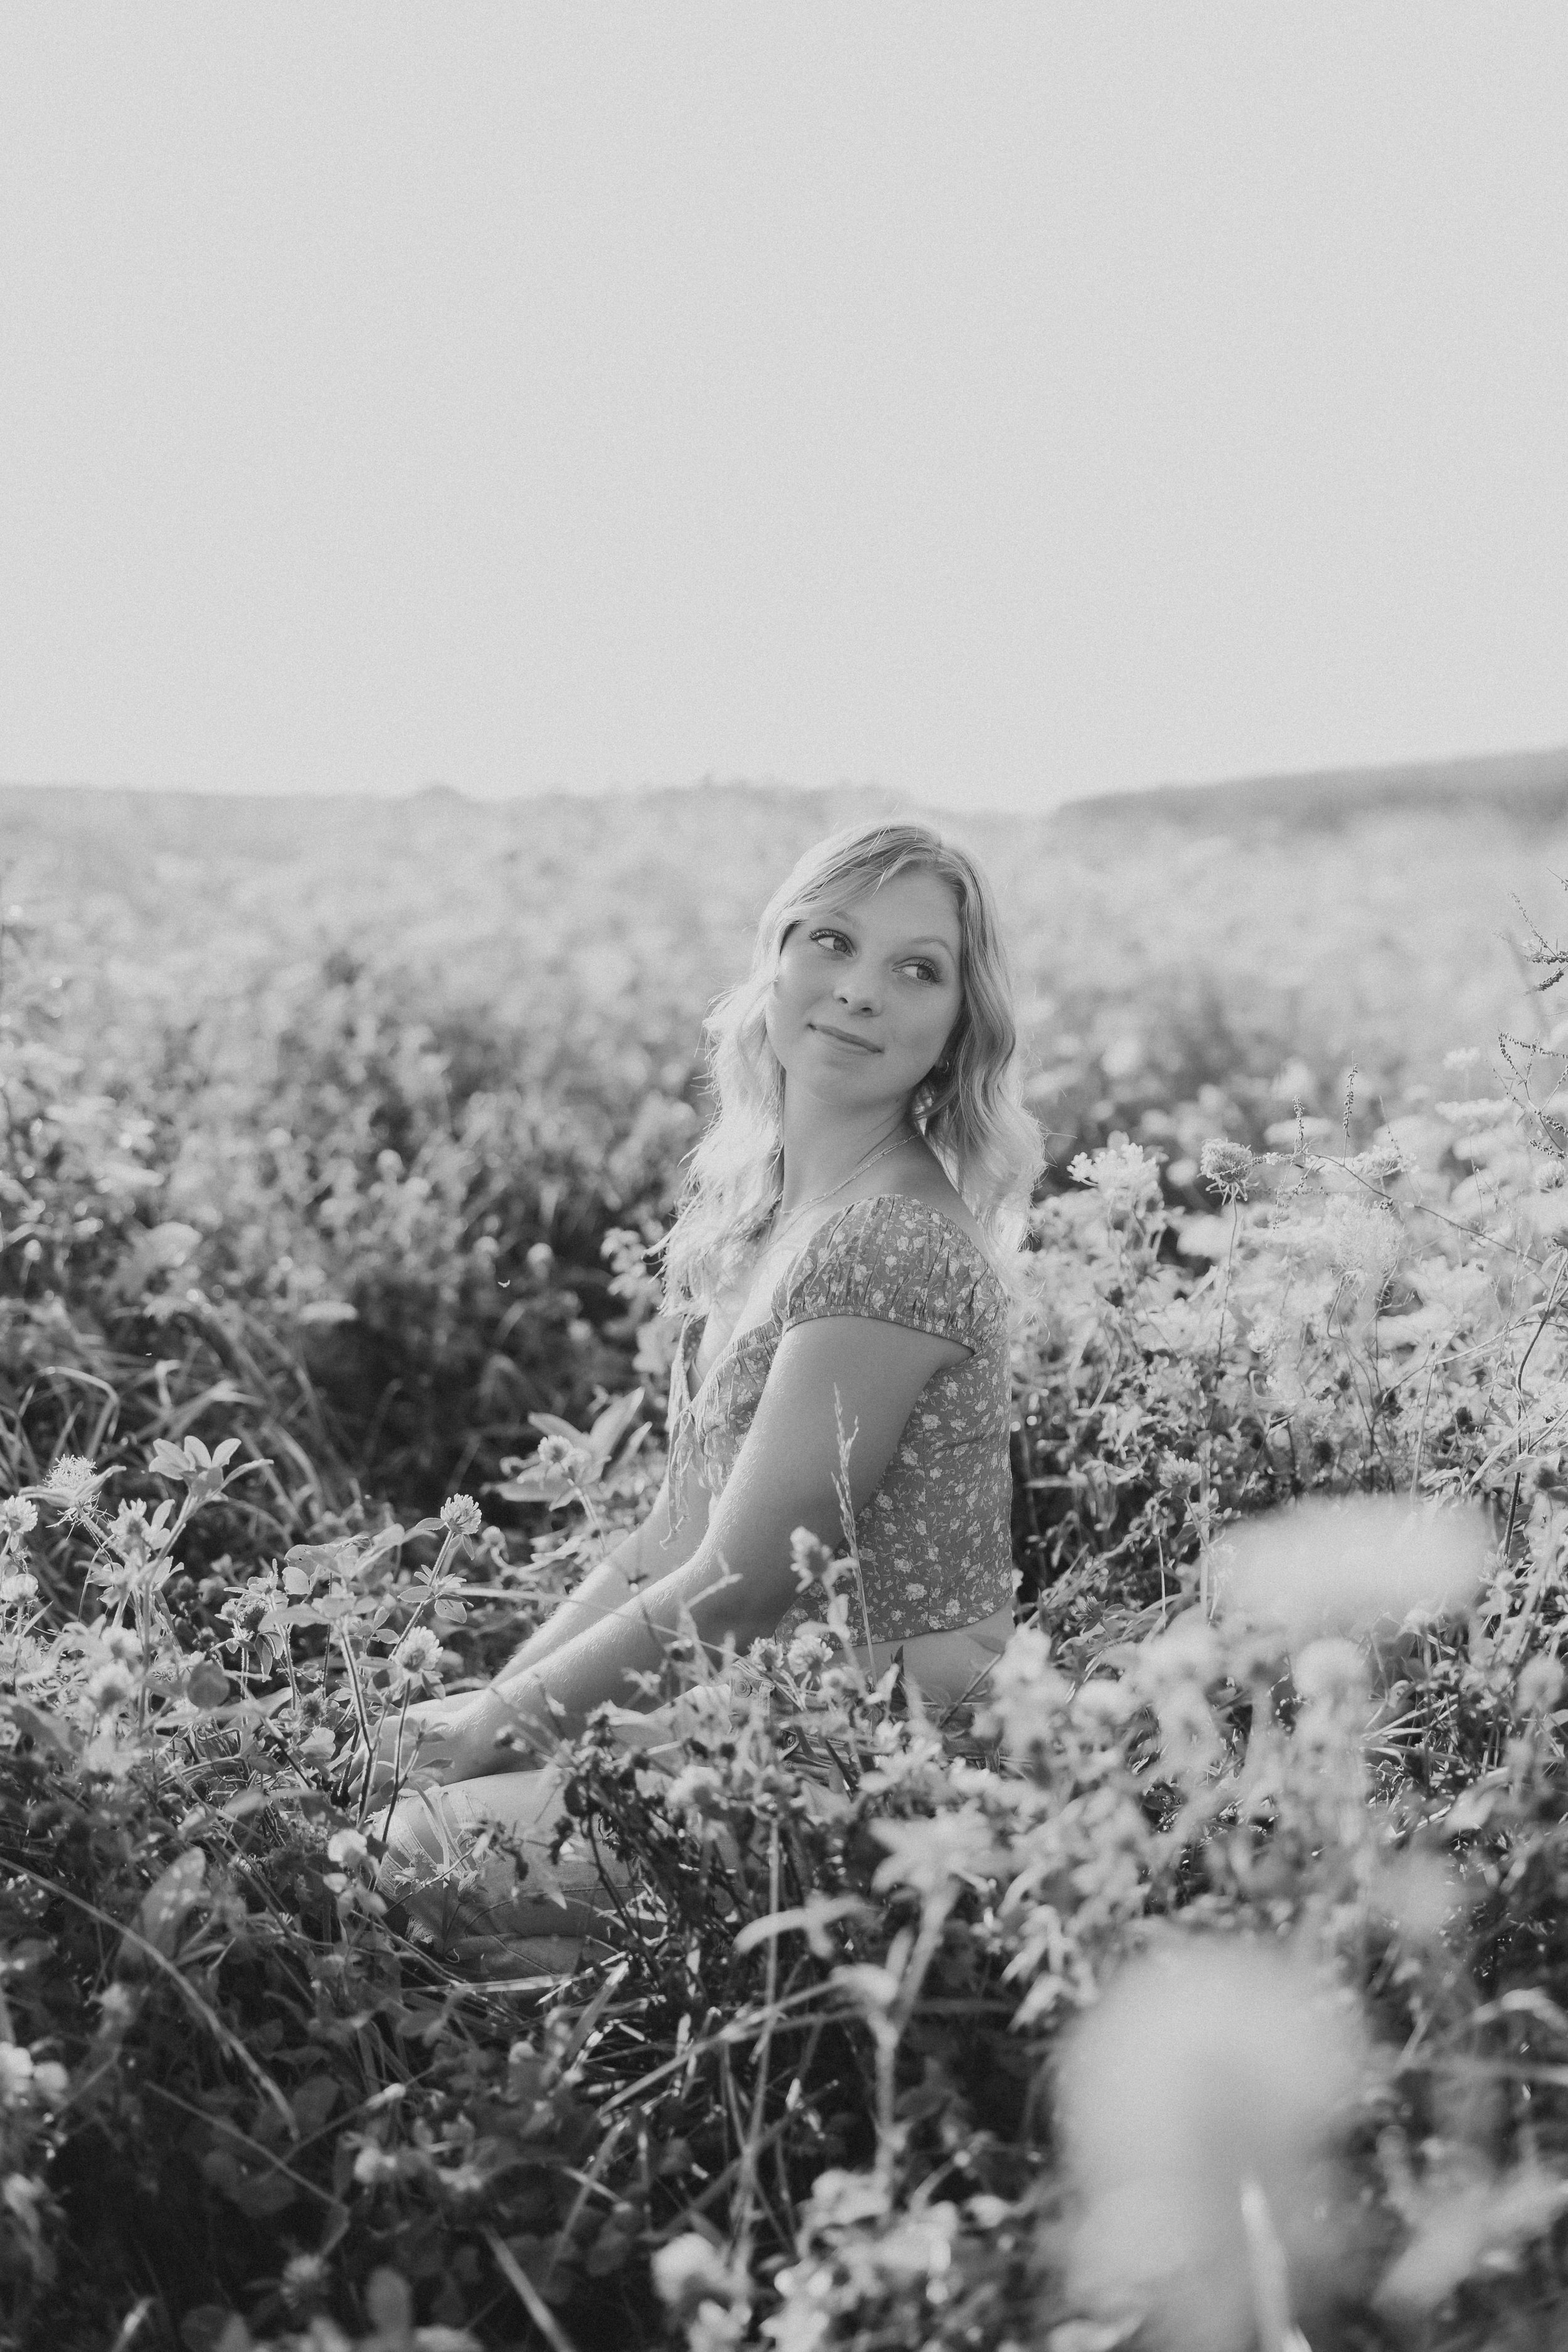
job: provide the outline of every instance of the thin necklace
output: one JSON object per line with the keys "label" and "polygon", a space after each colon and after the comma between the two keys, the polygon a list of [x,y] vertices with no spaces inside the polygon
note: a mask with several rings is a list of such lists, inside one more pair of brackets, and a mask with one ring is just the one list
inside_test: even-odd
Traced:
{"label": "thin necklace", "polygon": [[799,1204],[779,1224],[770,1238],[770,1248],[775,1245],[782,1235],[807,1212],[833,1198],[869,1168],[896,1150],[918,1139],[918,1134],[906,1132],[896,1136],[858,1162],[838,1183]]}

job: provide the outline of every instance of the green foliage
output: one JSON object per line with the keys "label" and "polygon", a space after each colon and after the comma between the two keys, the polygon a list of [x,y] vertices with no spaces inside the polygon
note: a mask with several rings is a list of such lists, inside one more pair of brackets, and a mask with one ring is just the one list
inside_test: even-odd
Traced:
{"label": "green foliage", "polygon": [[[1388,1064],[1345,1096],[1357,1009],[1226,983],[1247,956],[1092,944],[1120,867],[1085,835],[1054,946],[1041,925],[1026,943],[1056,1174],[1038,1210],[1016,1360],[1016,1547],[1032,1603],[984,1706],[929,1721],[892,1678],[873,1688],[829,1625],[715,1673],[689,1641],[669,1645],[666,1750],[629,1745],[607,1716],[551,1761],[563,1791],[555,1866],[608,1857],[595,1938],[544,1959],[468,1933],[469,1888],[512,1889],[525,1856],[482,1830],[433,1889],[389,1866],[368,1749],[422,1697],[480,1682],[650,1498],[667,1346],[646,1265],[696,1118],[689,1052],[701,1003],[738,961],[741,902],[778,866],[776,811],[744,838],[723,897],[674,870],[664,920],[574,946],[570,856],[547,841],[432,912],[430,811],[358,878],[376,918],[279,907],[249,927],[241,867],[216,861],[184,952],[137,961],[181,876],[101,898],[122,992],[86,957],[51,990],[58,936],[0,958],[0,2342],[142,2352],[752,2345],[780,2352],[1267,2344],[1272,2349],[1549,2342],[1568,2311],[1568,1959],[1562,1585],[1568,1549],[1568,1213],[1553,1057],[1513,1045],[1492,1075],[1443,1076],[1415,1012],[1391,1013]],[[605,883],[628,905],[648,844],[603,842]],[[1190,840],[1183,887],[1210,888]]]}

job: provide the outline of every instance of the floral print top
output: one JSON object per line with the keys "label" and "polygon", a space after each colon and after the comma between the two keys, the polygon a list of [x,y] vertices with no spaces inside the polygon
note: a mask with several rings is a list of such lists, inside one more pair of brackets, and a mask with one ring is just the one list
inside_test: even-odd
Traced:
{"label": "floral print top", "polygon": [[[682,1327],[670,1393],[671,1472],[691,1458],[711,1496],[722,1492],[754,1416],[779,1343],[786,1331],[811,1319],[847,1316],[873,1318],[957,1341],[972,1351],[965,1359],[931,1375],[916,1402],[879,1486],[857,1516],[855,1537],[866,1615],[873,1642],[899,1641],[978,1623],[1012,1601],[1010,1515],[1008,1308],[1004,1286],[980,1249],[954,1222],[917,1200],[886,1193],[856,1203],[825,1222],[779,1280],[765,1318],[743,1329],[718,1354],[700,1385],[693,1382],[703,1318],[690,1315]],[[780,1632],[800,1622],[794,1611]]]}

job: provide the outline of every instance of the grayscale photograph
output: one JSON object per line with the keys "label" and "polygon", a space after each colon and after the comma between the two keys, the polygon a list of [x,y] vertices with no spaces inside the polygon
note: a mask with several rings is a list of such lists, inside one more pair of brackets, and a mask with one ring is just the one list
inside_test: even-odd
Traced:
{"label": "grayscale photograph", "polygon": [[1563,2352],[1568,2333],[1568,14],[1556,0],[0,0],[0,2352]]}

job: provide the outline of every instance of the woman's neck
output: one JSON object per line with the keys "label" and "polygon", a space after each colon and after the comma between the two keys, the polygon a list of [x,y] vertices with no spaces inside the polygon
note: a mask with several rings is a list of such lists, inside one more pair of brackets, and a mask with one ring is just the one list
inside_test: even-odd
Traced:
{"label": "woman's neck", "polygon": [[808,1100],[793,1114],[786,1093],[783,1121],[783,1189],[779,1213],[786,1218],[805,1203],[846,1183],[861,1163],[880,1151],[892,1158],[889,1146],[901,1135],[913,1139],[915,1129],[907,1105],[891,1109],[884,1105],[858,1116],[837,1113],[827,1115]]}

